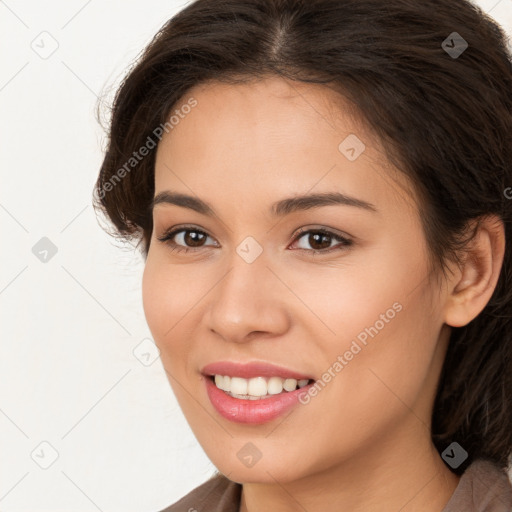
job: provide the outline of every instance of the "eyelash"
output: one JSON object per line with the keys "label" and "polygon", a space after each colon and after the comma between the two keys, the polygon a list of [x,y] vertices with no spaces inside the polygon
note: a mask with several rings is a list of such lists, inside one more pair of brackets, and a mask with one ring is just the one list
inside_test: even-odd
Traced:
{"label": "eyelash", "polygon": [[[304,234],[315,233],[326,235],[336,240],[341,243],[341,246],[336,246],[326,249],[319,250],[313,249],[306,249],[300,248],[295,250],[303,251],[314,254],[324,254],[339,250],[345,250],[353,244],[353,241],[347,238],[334,233],[324,228],[308,229],[300,228],[293,241],[293,244],[300,239]],[[181,252],[192,252],[203,249],[204,246],[195,248],[189,247],[184,247],[173,242],[172,238],[179,233],[184,232],[194,232],[209,236],[207,233],[192,226],[187,226],[169,230],[161,236],[156,238],[161,242],[169,245],[172,251]]]}

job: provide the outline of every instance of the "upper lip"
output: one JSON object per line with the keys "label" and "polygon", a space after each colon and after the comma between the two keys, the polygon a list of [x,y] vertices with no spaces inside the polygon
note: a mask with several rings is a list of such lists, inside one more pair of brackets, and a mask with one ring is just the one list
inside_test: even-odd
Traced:
{"label": "upper lip", "polygon": [[265,362],[256,362],[242,363],[231,361],[221,361],[212,363],[203,367],[201,373],[208,376],[217,375],[237,377],[248,379],[256,377],[280,377],[284,379],[289,378],[299,380],[315,380],[312,376],[306,375],[284,367]]}

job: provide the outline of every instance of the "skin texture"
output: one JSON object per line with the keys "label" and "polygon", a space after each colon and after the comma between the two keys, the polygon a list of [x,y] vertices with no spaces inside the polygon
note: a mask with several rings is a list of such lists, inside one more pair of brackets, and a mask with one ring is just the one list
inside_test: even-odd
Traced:
{"label": "skin texture", "polygon": [[[504,249],[502,226],[493,219],[484,223],[472,247],[472,256],[445,281],[429,274],[426,245],[415,196],[405,176],[392,169],[375,137],[354,117],[339,96],[322,86],[269,78],[242,85],[207,83],[189,90],[184,101],[193,96],[198,103],[159,143],[155,168],[155,195],[165,190],[193,195],[209,203],[217,215],[208,216],[177,205],[157,204],[153,210],[154,228],[143,278],[144,311],[174,393],[197,439],[216,467],[231,480],[243,483],[241,512],[307,510],[311,512],[341,510],[378,512],[442,511],[460,479],[447,468],[431,442],[429,428],[435,391],[452,326],[465,325],[483,309],[496,285]],[[221,417],[209,402],[200,370],[207,364],[219,360],[269,362],[321,378],[364,329],[374,325],[397,302],[403,307],[307,405],[298,405],[286,415],[262,425],[235,424]],[[339,191],[375,205],[376,212],[345,205],[328,205],[274,218],[269,212],[273,202],[299,194]],[[182,232],[174,237],[175,244],[192,248],[191,252],[172,252],[170,243],[157,240],[170,228],[185,225],[208,234],[199,244]],[[298,228],[324,228],[353,240],[350,246],[342,246],[335,237],[317,242],[308,234],[297,236]],[[354,134],[367,146],[358,158],[351,162],[337,147],[350,134]],[[264,251],[249,264],[235,250],[250,235]],[[263,455],[253,467],[245,467],[236,453],[250,441]],[[339,247],[328,253],[312,255],[312,249]]]}

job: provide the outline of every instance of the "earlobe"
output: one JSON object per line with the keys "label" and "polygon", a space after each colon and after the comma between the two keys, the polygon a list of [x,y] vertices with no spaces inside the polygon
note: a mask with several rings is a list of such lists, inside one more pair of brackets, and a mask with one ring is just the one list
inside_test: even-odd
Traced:
{"label": "earlobe", "polygon": [[459,271],[454,273],[449,284],[450,294],[447,299],[445,307],[445,323],[453,327],[462,327],[472,321],[485,307],[489,301],[496,287],[502,266],[505,248],[505,237],[503,221],[498,217],[494,215],[481,218],[479,226],[474,238],[467,246]]}

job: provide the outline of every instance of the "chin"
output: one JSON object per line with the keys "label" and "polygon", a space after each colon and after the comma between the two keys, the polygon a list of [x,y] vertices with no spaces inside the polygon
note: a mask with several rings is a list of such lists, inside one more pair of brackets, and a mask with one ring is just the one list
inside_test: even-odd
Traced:
{"label": "chin", "polygon": [[278,454],[274,451],[268,450],[269,455],[266,458],[264,452],[259,460],[255,461],[256,459],[244,461],[245,453],[250,451],[249,442],[243,444],[246,448],[241,449],[238,447],[232,451],[233,456],[228,459],[225,456],[217,458],[212,456],[211,461],[221,473],[231,480],[241,484],[248,483],[274,484],[277,482],[285,484],[302,478],[306,476],[307,468],[298,467],[295,461],[287,460],[285,456]]}

